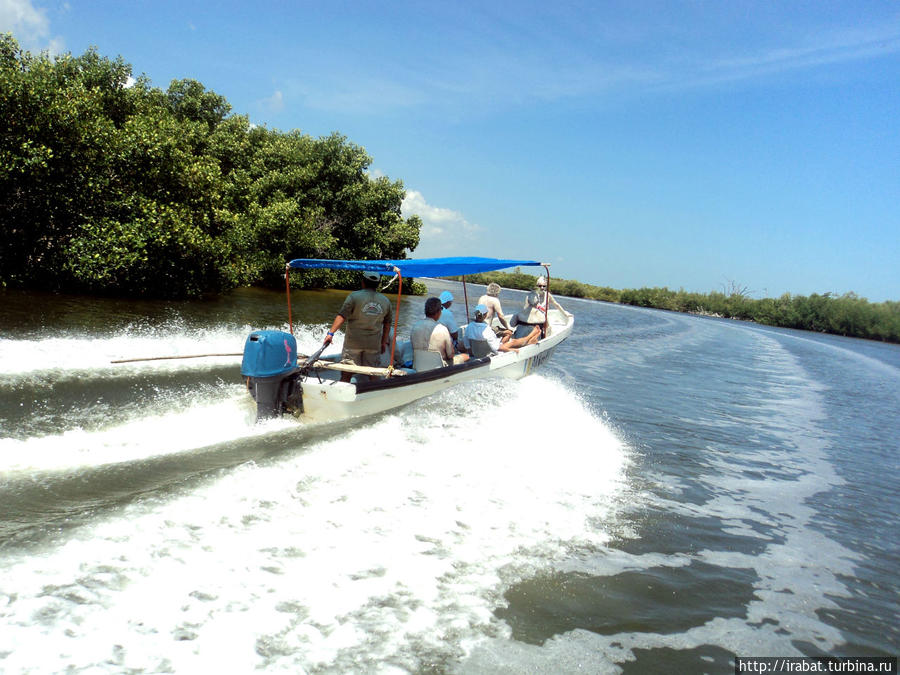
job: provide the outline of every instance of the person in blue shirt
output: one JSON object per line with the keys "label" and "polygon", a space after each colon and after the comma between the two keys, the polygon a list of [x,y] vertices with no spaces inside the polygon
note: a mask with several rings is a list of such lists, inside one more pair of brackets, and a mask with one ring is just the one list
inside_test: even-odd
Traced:
{"label": "person in blue shirt", "polygon": [[446,326],[450,334],[454,347],[458,347],[459,328],[457,323],[450,308],[454,299],[452,293],[445,290],[440,295],[440,299],[442,311],[438,322]]}

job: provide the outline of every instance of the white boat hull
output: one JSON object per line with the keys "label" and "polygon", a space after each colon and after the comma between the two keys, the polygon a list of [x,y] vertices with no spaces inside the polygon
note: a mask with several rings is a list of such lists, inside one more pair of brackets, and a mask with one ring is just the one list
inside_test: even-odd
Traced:
{"label": "white boat hull", "polygon": [[302,412],[297,415],[301,420],[313,422],[328,422],[383,412],[431,395],[463,382],[490,377],[519,379],[530,374],[549,358],[557,346],[571,334],[574,322],[572,315],[552,309],[549,313],[550,325],[548,335],[537,343],[520,348],[517,352],[502,352],[495,356],[471,360],[464,364],[357,384],[342,382],[338,379],[325,379],[321,373],[313,372],[302,380]]}

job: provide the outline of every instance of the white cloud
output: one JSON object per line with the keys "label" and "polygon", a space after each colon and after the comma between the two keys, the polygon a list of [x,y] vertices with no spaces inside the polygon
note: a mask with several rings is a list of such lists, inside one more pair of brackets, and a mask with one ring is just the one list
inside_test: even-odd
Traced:
{"label": "white cloud", "polygon": [[285,109],[285,105],[283,93],[279,90],[276,90],[271,96],[264,99],[260,102],[261,107],[267,112],[273,114],[277,114],[281,112]]}
{"label": "white cloud", "polygon": [[0,0],[0,33],[11,32],[24,48],[32,50],[36,49],[59,53],[64,47],[62,39],[58,37],[50,38],[50,24],[44,9],[35,8],[30,0]]}
{"label": "white cloud", "polygon": [[418,256],[430,256],[449,255],[470,250],[472,244],[482,232],[481,227],[468,221],[460,212],[428,204],[421,192],[408,190],[401,206],[401,212],[404,218],[418,214],[423,224],[420,233],[420,243],[416,250]]}

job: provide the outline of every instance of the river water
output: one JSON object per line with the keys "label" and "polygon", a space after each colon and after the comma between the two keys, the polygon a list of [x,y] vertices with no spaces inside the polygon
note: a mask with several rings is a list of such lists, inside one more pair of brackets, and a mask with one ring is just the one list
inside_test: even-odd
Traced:
{"label": "river water", "polygon": [[[253,409],[239,379],[239,356],[113,364],[110,360],[163,355],[240,352],[250,329],[285,327],[283,294],[246,289],[217,300],[177,303],[129,302],[0,291],[0,672],[9,673],[309,672],[436,673],[733,672],[733,656],[895,656],[900,650],[900,505],[897,494],[900,438],[900,347],[643,309],[561,299],[576,316],[575,332],[538,374],[516,382],[474,381],[396,411],[337,426],[300,426],[291,419],[252,425]],[[300,352],[318,347],[344,293],[295,292],[294,313]],[[422,298],[405,298],[400,323],[408,327],[421,311]],[[429,281],[433,293],[450,287],[461,301],[460,285]],[[522,302],[522,293],[503,291],[505,309]]]}

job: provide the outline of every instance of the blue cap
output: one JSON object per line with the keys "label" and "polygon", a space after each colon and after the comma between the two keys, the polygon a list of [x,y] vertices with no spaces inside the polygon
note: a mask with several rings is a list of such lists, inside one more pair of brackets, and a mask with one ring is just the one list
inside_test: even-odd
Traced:
{"label": "blue cap", "polygon": [[442,304],[453,301],[453,295],[448,291],[443,291],[440,295],[440,300]]}
{"label": "blue cap", "polygon": [[478,304],[474,309],[475,314],[477,314],[486,315],[488,311],[487,307],[483,304]]}

